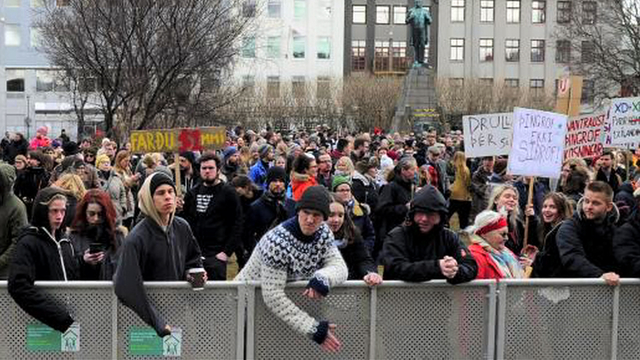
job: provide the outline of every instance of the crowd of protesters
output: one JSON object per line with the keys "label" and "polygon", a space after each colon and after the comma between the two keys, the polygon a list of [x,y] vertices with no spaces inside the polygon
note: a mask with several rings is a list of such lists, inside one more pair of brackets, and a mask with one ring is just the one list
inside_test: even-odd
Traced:
{"label": "crowd of protesters", "polygon": [[[515,176],[508,173],[506,157],[465,158],[462,134],[458,131],[440,134],[435,131],[406,135],[381,133],[339,134],[322,125],[314,130],[282,133],[264,130],[257,133],[239,126],[229,130],[225,147],[217,152],[181,152],[178,158],[162,153],[131,154],[129,144],[89,138],[74,143],[64,133],[52,140],[43,126],[29,142],[21,133],[7,134],[1,144],[0,183],[0,278],[9,280],[9,292],[25,311],[57,330],[65,331],[73,322],[72,316],[33,286],[35,280],[114,280],[116,295],[161,335],[170,334],[171,328],[148,300],[142,281],[173,281],[189,279],[187,269],[203,267],[209,280],[227,280],[229,262],[235,257],[239,266],[238,281],[261,281],[265,304],[295,330],[304,333],[330,351],[337,351],[341,346],[328,319],[315,319],[300,309],[284,294],[285,283],[296,280],[309,281],[304,295],[314,299],[326,296],[331,287],[348,279],[363,280],[372,287],[386,279],[418,282],[441,278],[453,284],[479,279],[542,277],[603,278],[607,284],[617,285],[621,276],[640,277],[640,215],[637,204],[640,194],[640,171],[636,171],[637,153],[606,151],[596,159],[572,159],[565,162],[559,180]],[[179,166],[180,180],[175,178]]]}

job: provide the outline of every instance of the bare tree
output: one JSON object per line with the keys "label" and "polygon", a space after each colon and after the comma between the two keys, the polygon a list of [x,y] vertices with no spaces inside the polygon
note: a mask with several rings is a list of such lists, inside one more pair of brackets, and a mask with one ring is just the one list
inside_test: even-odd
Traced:
{"label": "bare tree", "polygon": [[349,118],[353,120],[356,130],[361,131],[369,131],[376,127],[386,129],[390,128],[393,118],[397,101],[402,91],[402,82],[401,78],[391,77],[376,77],[369,75],[364,76],[352,76],[345,80],[342,98],[342,105],[345,112]]}
{"label": "bare tree", "polygon": [[569,10],[563,14],[554,35],[557,41],[557,60],[567,62],[572,73],[583,75],[587,81],[585,89],[587,97],[593,97],[596,101],[615,96],[635,96],[640,94],[640,3],[635,0],[606,0],[602,1],[573,1]]}
{"label": "bare tree", "polygon": [[82,91],[98,93],[108,136],[112,135],[116,118],[127,128],[144,128],[153,124],[155,120],[208,114],[234,94],[219,90],[231,73],[231,67],[239,50],[239,40],[254,18],[241,16],[242,0],[96,0],[92,1],[72,0],[64,7],[46,7],[37,22],[42,34],[43,42],[42,49],[53,65],[60,67],[67,75],[81,83],[88,80],[95,81],[95,87],[79,86]]}

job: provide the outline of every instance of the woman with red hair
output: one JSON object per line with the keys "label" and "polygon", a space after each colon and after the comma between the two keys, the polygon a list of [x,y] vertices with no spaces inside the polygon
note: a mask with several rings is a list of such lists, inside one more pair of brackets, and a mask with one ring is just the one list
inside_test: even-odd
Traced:
{"label": "woman with red hair", "polygon": [[109,195],[101,190],[93,189],[86,192],[76,209],[76,215],[72,225],[70,237],[81,266],[81,280],[111,280],[115,273],[120,246],[125,235],[122,229],[116,225],[117,217],[116,211]]}

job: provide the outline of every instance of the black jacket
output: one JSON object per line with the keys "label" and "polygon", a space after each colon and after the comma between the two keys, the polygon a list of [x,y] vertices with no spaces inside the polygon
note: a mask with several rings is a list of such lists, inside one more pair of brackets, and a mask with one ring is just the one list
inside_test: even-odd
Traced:
{"label": "black jacket", "polygon": [[351,244],[348,244],[343,247],[339,247],[340,252],[348,268],[348,280],[361,280],[369,273],[377,273],[377,269],[374,262],[361,238],[357,237]]}
{"label": "black jacket", "polygon": [[633,195],[634,190],[633,186],[630,181],[626,181],[621,185],[617,194],[615,195],[614,200],[620,211],[621,215],[621,222],[624,222],[631,218],[631,215],[636,213],[637,207],[637,203]]}
{"label": "black jacket", "polygon": [[[78,260],[80,271],[80,280],[100,280],[111,281],[116,271],[118,259],[120,252],[114,249],[107,236],[102,236],[95,230],[81,233],[72,231],[69,237],[74,247],[76,256]],[[85,251],[89,249],[92,243],[102,243],[104,255],[103,261],[99,264],[93,265],[86,263],[83,258]],[[122,232],[117,229],[115,235],[115,239],[119,249],[122,244],[124,236]]]}
{"label": "black jacket", "polygon": [[556,237],[562,223],[562,222],[558,224],[545,236],[543,249],[537,254],[532,265],[533,270],[532,273],[532,277],[541,278],[549,278],[562,277],[562,264],[557,244]]}
{"label": "black jacket", "polygon": [[596,176],[596,180],[598,181],[602,181],[610,185],[614,192],[614,194],[617,193],[622,182],[621,179],[614,169],[612,169],[608,179],[602,168],[600,169],[599,169]]}
{"label": "black jacket", "polygon": [[[509,239],[505,242],[505,246],[511,250],[514,254],[519,255],[523,249],[525,233],[526,221],[520,218],[516,218],[516,228],[514,229],[510,222],[509,225]],[[529,217],[528,245],[532,245],[539,248],[540,246],[536,233],[538,221],[535,216]]]}
{"label": "black jacket", "polygon": [[65,307],[43,293],[41,289],[34,287],[34,281],[60,281],[75,280],[79,278],[78,265],[71,242],[67,239],[55,239],[43,228],[29,227],[23,231],[18,241],[9,271],[8,289],[9,293],[18,305],[27,313],[52,328],[62,332],[66,331],[74,321]]}
{"label": "black jacket", "polygon": [[377,239],[379,240],[376,244],[374,257],[382,247],[382,240],[384,240],[389,232],[397,226],[401,225],[405,218],[408,211],[406,204],[411,201],[412,184],[403,180],[398,170],[393,180],[388,184],[382,187],[378,201],[378,205],[375,214],[377,226]]}
{"label": "black jacket", "polygon": [[562,277],[578,277],[597,278],[607,272],[619,272],[619,267],[613,255],[613,240],[616,228],[617,214],[610,213],[602,224],[598,224],[585,218],[579,203],[578,210],[573,217],[562,224],[557,235],[557,244],[563,268]]}
{"label": "black jacket", "polygon": [[248,216],[244,242],[245,250],[250,253],[258,242],[266,232],[276,226],[295,215],[295,203],[291,198],[286,198],[280,202],[275,201],[267,192],[251,204]]}
{"label": "black jacket", "polygon": [[621,275],[625,277],[640,277],[640,215],[636,214],[633,218],[619,228],[617,230],[613,240],[613,248],[615,257],[619,264],[620,265]]}
{"label": "black jacket", "polygon": [[165,330],[166,322],[151,303],[143,286],[143,281],[185,281],[188,269],[202,267],[201,252],[188,224],[183,218],[175,217],[165,232],[154,220],[146,218],[136,225],[123,243],[116,273],[114,279],[114,290],[121,302],[138,314],[143,321],[155,329],[159,336],[164,336],[170,333]]}
{"label": "black jacket", "polygon": [[[240,200],[233,186],[221,182],[208,188],[202,183],[198,184],[187,193],[185,197],[182,215],[191,227],[205,257],[212,257],[223,251],[230,257],[241,244],[242,228],[242,210]],[[197,213],[198,196],[206,191],[213,196],[205,213]]]}
{"label": "black jacket", "polygon": [[31,205],[39,190],[48,186],[49,178],[49,173],[42,167],[29,167],[19,174],[14,184],[14,194],[24,201],[30,210]]}
{"label": "black jacket", "polygon": [[377,185],[374,180],[366,176],[356,172],[352,180],[352,189],[353,195],[356,200],[362,204],[367,204],[372,209],[376,209],[378,205],[379,198],[378,193],[378,189]]}
{"label": "black jacket", "polygon": [[27,155],[29,143],[26,139],[23,139],[19,141],[11,141],[5,150],[4,159],[11,164],[14,164],[15,157],[19,155]]}

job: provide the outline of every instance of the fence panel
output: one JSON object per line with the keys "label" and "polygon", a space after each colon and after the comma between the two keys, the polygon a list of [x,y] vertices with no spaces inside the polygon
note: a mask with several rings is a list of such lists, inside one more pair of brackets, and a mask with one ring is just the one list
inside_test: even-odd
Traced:
{"label": "fence panel", "polygon": [[299,334],[293,330],[271,312],[264,303],[259,287],[256,287],[254,313],[248,313],[250,327],[246,330],[252,333],[248,341],[253,337],[253,346],[248,348],[247,359],[314,359],[318,358],[329,359],[365,359],[369,357],[370,325],[370,289],[359,282],[333,288],[327,297],[322,300],[311,300],[301,295],[307,283],[296,283],[289,285],[285,291],[288,297],[296,304],[315,318],[321,320],[327,320],[337,325],[336,335],[342,343],[342,350],[336,354],[323,353],[319,346],[309,338]]}
{"label": "fence panel", "polygon": [[99,359],[114,358],[112,342],[114,337],[112,325],[113,321],[113,291],[110,283],[90,283],[86,282],[79,286],[79,284],[54,282],[38,282],[38,286],[51,298],[68,308],[71,315],[80,326],[80,351],[76,352],[30,351],[27,347],[27,325],[39,322],[21,310],[7,292],[7,282],[3,280],[0,284],[0,316],[3,320],[3,326],[0,326],[0,359]]}
{"label": "fence panel", "polygon": [[[170,326],[182,328],[182,358],[193,359],[231,359],[242,358],[243,354],[237,354],[238,341],[243,341],[238,336],[238,321],[245,321],[238,316],[239,296],[239,287],[235,282],[215,283],[213,288],[211,282],[201,291],[192,291],[189,284],[183,282],[175,283],[150,283],[145,283],[149,298]],[[140,356],[131,356],[129,352],[129,335],[132,327],[142,327],[146,326],[132,310],[118,303],[118,359],[145,359]],[[153,360],[158,357],[148,357]]]}
{"label": "fence panel", "polygon": [[619,301],[619,306],[617,348],[617,359],[631,359],[640,357],[640,281],[635,279],[623,279],[621,283]]}
{"label": "fence panel", "polygon": [[496,310],[494,282],[478,281],[471,284],[452,286],[443,281],[434,281],[429,283],[419,284],[411,284],[395,282],[377,288],[377,306],[375,352],[377,358],[426,359],[443,359],[447,358],[464,359],[493,358],[494,340],[494,326]]}
{"label": "fence panel", "polygon": [[590,279],[550,280],[509,280],[501,281],[499,287],[499,312],[497,344],[498,348],[497,359],[597,359],[612,358],[612,331],[614,288],[606,285],[600,280]]}

